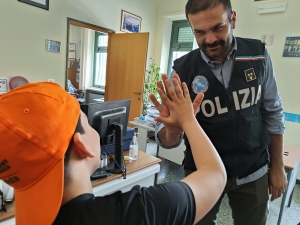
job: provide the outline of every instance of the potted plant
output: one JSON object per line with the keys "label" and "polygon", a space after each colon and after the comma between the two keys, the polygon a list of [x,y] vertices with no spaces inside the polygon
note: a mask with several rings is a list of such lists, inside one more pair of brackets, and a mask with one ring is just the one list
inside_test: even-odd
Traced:
{"label": "potted plant", "polygon": [[161,80],[160,67],[158,66],[153,58],[150,58],[151,62],[147,71],[146,69],[145,81],[144,85],[143,98],[143,107],[142,114],[143,116],[147,115],[147,113],[148,105],[151,104],[151,101],[148,94],[153,93],[157,100],[161,100],[159,95],[157,91],[157,81]]}

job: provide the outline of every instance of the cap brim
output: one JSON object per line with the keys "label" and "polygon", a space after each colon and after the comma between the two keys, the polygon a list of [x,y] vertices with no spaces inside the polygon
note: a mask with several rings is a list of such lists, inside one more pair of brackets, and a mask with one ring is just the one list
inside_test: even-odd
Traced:
{"label": "cap brim", "polygon": [[[60,159],[56,164],[43,178],[31,187],[23,191],[15,190],[15,200],[16,222],[17,225],[27,225],[38,224],[49,225],[53,223],[57,215],[61,205],[62,197],[63,193],[64,177],[64,159]],[[40,168],[36,168],[37,170]]]}

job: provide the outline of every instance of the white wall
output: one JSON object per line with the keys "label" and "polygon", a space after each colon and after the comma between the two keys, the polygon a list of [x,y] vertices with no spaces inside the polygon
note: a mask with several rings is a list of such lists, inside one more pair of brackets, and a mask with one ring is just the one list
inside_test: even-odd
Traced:
{"label": "white wall", "polygon": [[[52,78],[64,87],[65,83],[66,61],[67,16],[72,18],[100,26],[120,32],[120,26],[121,10],[123,9],[142,17],[141,32],[150,32],[148,58],[152,56],[154,41],[156,10],[156,2],[153,0],[90,0],[50,0],[50,10],[45,10],[14,0],[0,0],[0,26],[1,30],[0,41],[0,77],[5,76],[11,77],[18,75],[26,77],[30,81],[44,81],[48,78]],[[61,54],[45,52],[45,39],[61,41],[62,45]]]}
{"label": "white wall", "polygon": [[[264,14],[260,15],[257,14],[257,9],[259,4],[266,3],[272,1],[255,2],[252,0],[243,0],[243,2],[236,0],[234,0],[233,7],[237,12],[237,29],[234,31],[235,35],[254,38],[260,38],[260,35],[265,34],[274,34],[274,38],[273,45],[267,47],[271,55],[283,104],[285,112],[300,114],[299,94],[300,72],[300,57],[282,57],[283,50],[286,37],[300,36],[300,29],[297,20],[297,14],[300,7],[300,1],[296,0],[287,0],[287,7],[285,12],[281,13]],[[285,144],[300,147],[300,140],[298,136],[300,133],[300,123],[286,122]]]}
{"label": "white wall", "polygon": [[[232,0],[232,8],[237,11],[237,26],[234,31],[234,35],[244,37],[255,38],[259,39],[262,34],[274,34],[273,46],[267,46],[272,58],[276,75],[279,88],[283,101],[284,111],[289,113],[300,114],[299,94],[300,74],[300,58],[282,57],[283,49],[286,37],[293,36],[300,36],[300,31],[298,21],[296,16],[300,7],[300,0],[287,0],[287,8],[285,12],[281,13],[277,13],[258,15],[257,10],[259,4],[271,2],[274,1],[263,1],[245,0],[241,1],[237,0]],[[157,12],[156,31],[154,55],[156,60],[161,63],[162,72],[166,72],[166,64],[168,55],[170,36],[166,38],[164,34],[169,32],[172,22],[170,18],[177,16],[183,18],[184,14],[185,1],[179,0],[163,0],[158,3]],[[300,147],[300,138],[298,138],[298,133],[300,136],[300,124],[296,123],[288,122],[286,124],[285,144],[291,145],[296,147]]]}
{"label": "white wall", "polygon": [[71,25],[70,26],[70,32],[69,37],[70,43],[74,43],[75,44],[76,52],[75,50],[76,54],[76,60],[79,60],[80,59],[81,49],[81,30],[82,28],[77,26]]}

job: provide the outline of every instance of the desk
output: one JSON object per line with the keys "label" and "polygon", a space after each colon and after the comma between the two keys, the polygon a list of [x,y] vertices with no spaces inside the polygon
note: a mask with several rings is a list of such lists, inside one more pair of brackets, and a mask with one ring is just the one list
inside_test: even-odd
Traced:
{"label": "desk", "polygon": [[[130,190],[133,186],[138,185],[147,187],[153,185],[154,185],[155,175],[160,169],[160,165],[158,164],[161,160],[155,157],[145,153],[139,150],[138,159],[134,161],[125,161],[126,163],[127,175],[126,179],[123,179],[121,174],[113,174],[109,177],[96,180],[92,182],[93,192],[95,196],[101,196],[109,194],[119,190],[123,192]],[[14,203],[6,203],[7,212],[0,211],[0,225],[15,225],[14,212]],[[128,151],[124,151],[124,155],[128,155]]]}
{"label": "desk", "polygon": [[[285,172],[287,173],[287,177],[288,183],[287,188],[282,197],[282,199],[280,207],[280,211],[278,220],[277,225],[280,225],[284,208],[286,205],[290,208],[293,193],[300,165],[300,149],[288,146],[284,146],[284,150],[285,152],[289,152],[289,156],[284,155],[284,160]],[[287,204],[288,197],[289,199],[288,203]]]}
{"label": "desk", "polygon": [[147,146],[147,137],[148,131],[155,131],[155,127],[151,126],[147,124],[143,124],[138,122],[133,121],[129,121],[130,124],[136,126],[138,129],[137,141],[139,146],[139,150],[146,152]]}

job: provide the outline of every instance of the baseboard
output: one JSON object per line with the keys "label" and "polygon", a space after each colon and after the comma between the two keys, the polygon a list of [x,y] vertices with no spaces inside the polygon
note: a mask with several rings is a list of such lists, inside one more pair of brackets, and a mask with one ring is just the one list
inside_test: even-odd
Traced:
{"label": "baseboard", "polygon": [[300,180],[298,178],[296,181],[296,184],[300,185]]}

